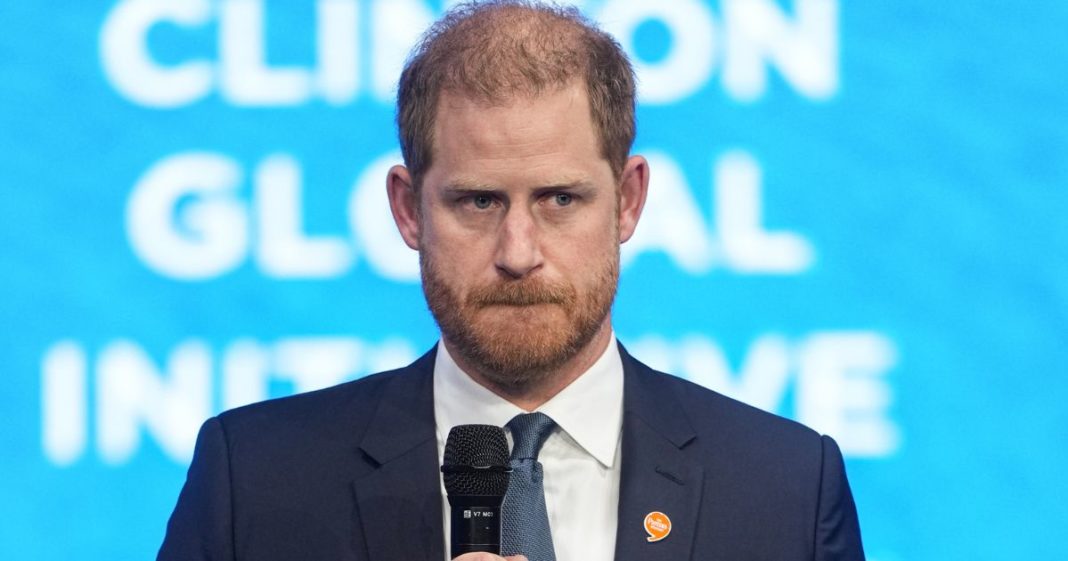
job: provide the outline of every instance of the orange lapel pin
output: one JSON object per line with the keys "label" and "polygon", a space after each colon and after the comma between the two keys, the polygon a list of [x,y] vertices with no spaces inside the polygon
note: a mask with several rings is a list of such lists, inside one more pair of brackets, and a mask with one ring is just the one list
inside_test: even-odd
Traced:
{"label": "orange lapel pin", "polygon": [[657,511],[653,511],[646,515],[644,522],[644,528],[648,535],[647,542],[656,542],[662,540],[668,536],[671,530],[671,522],[669,517],[664,513]]}

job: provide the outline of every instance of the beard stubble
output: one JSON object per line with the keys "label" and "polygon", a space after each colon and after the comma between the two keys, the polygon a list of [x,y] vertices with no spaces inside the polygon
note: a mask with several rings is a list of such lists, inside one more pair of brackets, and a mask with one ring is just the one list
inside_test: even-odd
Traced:
{"label": "beard stubble", "polygon": [[619,271],[619,247],[602,258],[603,264],[590,276],[587,286],[577,287],[565,282],[532,277],[517,279],[501,279],[489,284],[474,286],[462,297],[445,279],[432,251],[421,251],[420,264],[424,293],[429,307],[442,333],[462,359],[490,383],[510,393],[522,393],[550,378],[554,372],[584,349],[594,338],[610,311],[617,290]]}

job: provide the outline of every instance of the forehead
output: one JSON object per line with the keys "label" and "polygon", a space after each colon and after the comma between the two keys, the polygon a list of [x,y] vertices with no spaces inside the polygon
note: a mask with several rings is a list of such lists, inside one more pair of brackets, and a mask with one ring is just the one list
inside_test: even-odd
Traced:
{"label": "forehead", "polygon": [[433,182],[504,182],[581,181],[596,182],[611,174],[610,165],[602,156],[585,89],[579,82],[535,95],[522,95],[495,102],[488,102],[450,92],[443,92],[438,103],[433,139],[433,162],[427,173],[427,180]]}

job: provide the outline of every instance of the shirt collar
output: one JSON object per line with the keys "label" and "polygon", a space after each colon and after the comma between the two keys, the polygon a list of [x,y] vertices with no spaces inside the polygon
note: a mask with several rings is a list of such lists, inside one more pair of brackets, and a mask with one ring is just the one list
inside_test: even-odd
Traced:
{"label": "shirt collar", "polygon": [[[596,362],[573,382],[536,410],[551,417],[570,438],[605,467],[612,468],[622,425],[623,365],[613,334],[611,341]],[[434,403],[439,449],[443,448],[448,431],[453,426],[464,424],[488,424],[504,426],[516,415],[527,412],[475,382],[452,359],[443,343],[439,342],[434,371]]]}

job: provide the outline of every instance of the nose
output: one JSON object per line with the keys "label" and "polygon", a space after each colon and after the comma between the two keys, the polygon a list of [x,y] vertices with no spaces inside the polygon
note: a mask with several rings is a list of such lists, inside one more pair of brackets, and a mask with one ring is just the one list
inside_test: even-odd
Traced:
{"label": "nose", "polygon": [[519,205],[514,205],[508,209],[499,228],[495,265],[500,272],[510,278],[518,279],[528,275],[542,266],[543,260],[539,245],[537,224],[530,210]]}

